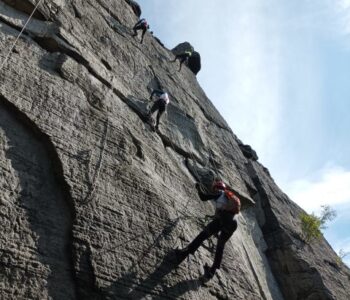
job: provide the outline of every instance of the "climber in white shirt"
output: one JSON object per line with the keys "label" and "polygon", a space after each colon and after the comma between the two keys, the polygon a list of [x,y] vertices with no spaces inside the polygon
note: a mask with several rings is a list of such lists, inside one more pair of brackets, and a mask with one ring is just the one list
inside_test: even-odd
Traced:
{"label": "climber in white shirt", "polygon": [[149,119],[155,111],[158,110],[157,116],[156,119],[155,130],[159,130],[159,126],[160,118],[165,111],[168,104],[170,100],[168,95],[165,91],[158,89],[156,89],[152,91],[150,98],[152,101],[153,96],[156,96],[156,100],[147,115],[148,115]]}

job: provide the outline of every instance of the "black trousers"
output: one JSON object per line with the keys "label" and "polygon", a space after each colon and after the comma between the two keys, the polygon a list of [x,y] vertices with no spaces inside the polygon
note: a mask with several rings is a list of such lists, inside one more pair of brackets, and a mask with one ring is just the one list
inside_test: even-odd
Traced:
{"label": "black trousers", "polygon": [[191,243],[187,247],[188,254],[193,254],[200,246],[203,242],[214,234],[219,233],[219,235],[216,249],[214,261],[212,267],[213,270],[219,269],[221,264],[225,244],[236,230],[238,225],[236,220],[233,217],[231,213],[225,212],[224,211],[217,214],[217,215]]}
{"label": "black trousers", "polygon": [[175,60],[178,59],[179,59],[180,63],[180,67],[189,57],[187,53],[183,53],[183,54],[176,55]]}
{"label": "black trousers", "polygon": [[143,39],[144,36],[147,30],[147,29],[144,25],[140,24],[138,25],[136,25],[133,27],[134,35],[137,35],[137,30],[142,30],[142,35],[141,39]]}
{"label": "black trousers", "polygon": [[166,104],[164,100],[160,99],[158,99],[153,105],[150,110],[149,113],[150,117],[157,109],[158,111],[157,115],[156,126],[160,125],[159,124],[160,118],[163,113],[164,113],[166,108]]}

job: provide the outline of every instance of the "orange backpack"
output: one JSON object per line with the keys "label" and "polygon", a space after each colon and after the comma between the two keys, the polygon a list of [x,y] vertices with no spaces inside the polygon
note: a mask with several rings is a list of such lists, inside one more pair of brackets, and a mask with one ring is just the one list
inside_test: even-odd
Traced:
{"label": "orange backpack", "polygon": [[241,205],[240,200],[233,192],[229,190],[225,190],[225,195],[228,200],[228,202],[225,207],[224,209],[227,211],[231,212],[234,214],[238,214],[240,211]]}

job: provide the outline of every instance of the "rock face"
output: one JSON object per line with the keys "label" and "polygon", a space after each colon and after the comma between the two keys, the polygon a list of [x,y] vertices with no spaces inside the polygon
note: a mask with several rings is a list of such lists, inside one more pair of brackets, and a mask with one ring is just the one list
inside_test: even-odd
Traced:
{"label": "rock face", "polygon": [[201,58],[199,53],[195,51],[194,51],[188,61],[188,66],[191,71],[196,75],[200,71],[201,67]]}
{"label": "rock face", "polygon": [[239,146],[243,154],[246,158],[251,159],[256,161],[258,160],[258,156],[255,150],[253,150],[251,146],[247,145],[244,144],[239,141],[238,140]]}
{"label": "rock face", "polygon": [[140,6],[136,1],[130,0],[126,0],[126,1],[131,7],[136,16],[140,17],[142,13],[141,7]]}
{"label": "rock face", "polygon": [[[0,299],[306,299],[348,299],[350,292],[350,270],[337,262],[337,256],[325,240],[309,245],[305,244],[300,237],[300,209],[276,186],[268,171],[258,161],[254,151],[243,146],[206,96],[192,72],[186,68],[179,72],[174,64],[168,63],[174,56],[147,33],[143,44],[131,37],[131,29],[138,18],[125,0],[43,0],[5,64],[4,60],[36,2],[32,0],[10,1],[0,1],[0,49],[1,53],[0,90]],[[239,217],[239,227],[226,246],[222,266],[211,282],[203,286],[199,279],[204,264],[212,262],[216,239],[210,240],[177,268],[172,264],[172,248],[186,246],[208,221],[204,216],[213,214],[213,205],[201,202],[195,188],[197,180],[208,186],[214,176],[222,176],[241,196],[244,209]],[[167,113],[161,120],[160,132],[156,133],[144,122],[151,90],[160,86],[166,88],[172,98]]]}

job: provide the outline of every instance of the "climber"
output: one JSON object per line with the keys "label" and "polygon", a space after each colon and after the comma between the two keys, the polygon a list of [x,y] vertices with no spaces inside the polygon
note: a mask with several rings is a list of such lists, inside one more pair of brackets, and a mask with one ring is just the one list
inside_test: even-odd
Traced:
{"label": "climber", "polygon": [[141,44],[142,42],[143,44],[143,39],[145,34],[147,30],[148,29],[150,28],[147,22],[144,18],[142,18],[137,22],[133,28],[134,34],[131,36],[137,36],[137,30],[142,30]]}
{"label": "climber", "polygon": [[219,180],[215,180],[212,188],[214,193],[203,193],[199,184],[196,185],[200,197],[202,201],[212,200],[216,200],[216,212],[214,218],[199,234],[188,246],[182,249],[176,249],[175,252],[177,263],[181,263],[189,254],[193,254],[206,239],[215,234],[219,233],[214,261],[211,267],[206,264],[204,267],[204,278],[209,280],[214,276],[216,269],[220,268],[224,248],[225,244],[233,234],[237,228],[237,221],[235,215],[239,213],[240,209],[240,199],[233,193],[231,189],[227,187],[223,181]]}
{"label": "climber", "polygon": [[154,95],[156,96],[156,100],[151,108],[147,114],[148,118],[150,119],[153,113],[157,110],[158,110],[156,121],[155,130],[158,130],[161,115],[165,112],[167,106],[170,100],[168,94],[164,90],[156,89],[152,91],[150,98],[151,101]]}
{"label": "climber", "polygon": [[187,62],[190,57],[191,57],[193,52],[193,47],[191,50],[187,51],[184,52],[176,55],[174,60],[170,62],[174,62],[178,59],[180,62],[179,70],[177,71],[180,71],[183,63],[186,61]]}

